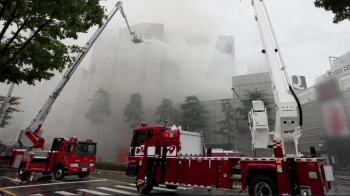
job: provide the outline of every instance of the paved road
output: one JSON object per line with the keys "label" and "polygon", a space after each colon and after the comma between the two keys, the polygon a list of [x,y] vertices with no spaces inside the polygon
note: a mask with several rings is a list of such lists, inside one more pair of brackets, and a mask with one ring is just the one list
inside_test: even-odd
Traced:
{"label": "paved road", "polygon": [[[28,181],[20,181],[16,172],[0,171],[0,192],[4,195],[29,195],[33,196],[46,195],[138,195],[134,184],[130,182],[125,182],[109,179],[93,177],[94,176],[99,176],[96,174],[84,179],[80,179],[74,176],[70,176],[62,181],[57,181],[49,176],[45,176],[38,174]],[[175,190],[170,190],[163,186],[155,187],[149,195],[235,195],[234,191],[228,191],[218,190],[208,191],[208,189],[185,187],[180,187]],[[102,174],[103,178],[104,174]]]}
{"label": "paved road", "polygon": [[[66,177],[63,181],[57,181],[49,176],[44,176],[40,174],[37,174],[27,181],[21,181],[18,177],[17,172],[0,169],[0,195],[48,195],[138,195],[135,186],[132,182],[134,178],[121,178],[124,174],[116,172],[102,172],[104,171],[94,173],[89,177],[84,179],[80,179],[75,176]],[[149,195],[246,195],[248,194],[229,191],[217,190],[209,191],[206,189],[186,187],[180,187],[175,190],[170,190],[163,186],[155,187]],[[332,185],[332,189],[327,195],[348,195],[350,191],[350,176],[342,175],[335,175],[335,181]]]}

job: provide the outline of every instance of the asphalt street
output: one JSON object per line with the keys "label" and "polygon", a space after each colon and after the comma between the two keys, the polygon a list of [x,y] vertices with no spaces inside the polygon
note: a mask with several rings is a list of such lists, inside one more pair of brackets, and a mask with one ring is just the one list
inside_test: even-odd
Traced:
{"label": "asphalt street", "polygon": [[[99,171],[92,173],[88,178],[80,179],[75,176],[69,176],[61,181],[56,181],[52,176],[44,176],[38,173],[31,178],[23,181],[19,179],[16,171],[10,171],[7,169],[0,169],[0,195],[29,195],[33,196],[48,195],[138,195],[136,188],[133,182],[135,178],[128,178],[121,172]],[[167,189],[164,185],[163,186],[155,187],[149,195],[248,195],[245,193],[240,193],[236,191],[215,190],[211,190],[199,188],[184,187],[180,187],[174,190]],[[335,175],[335,182],[332,183],[332,189],[327,195],[348,195],[350,191],[350,176],[344,175]]]}
{"label": "asphalt street", "polygon": [[[135,179],[125,179],[117,180],[119,175],[123,173],[111,172],[96,172],[92,174],[87,178],[81,179],[75,176],[69,176],[61,181],[56,181],[52,176],[44,176],[38,173],[32,179],[28,179],[28,181],[19,180],[17,172],[11,171],[2,171],[0,168],[0,191],[1,195],[29,195],[33,196],[48,195],[138,195],[135,184],[131,182]],[[158,187],[154,187],[152,191],[149,195],[235,195],[237,192],[221,190],[214,190],[208,191],[208,189],[185,187],[180,187],[174,190],[167,189],[164,185]],[[247,194],[239,194],[243,196]]]}

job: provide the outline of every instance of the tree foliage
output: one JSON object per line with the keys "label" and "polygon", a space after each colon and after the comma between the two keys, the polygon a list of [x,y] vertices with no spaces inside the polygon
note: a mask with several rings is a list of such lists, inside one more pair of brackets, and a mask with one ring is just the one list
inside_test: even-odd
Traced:
{"label": "tree foliage", "polygon": [[350,1],[348,0],[315,0],[315,2],[314,3],[317,8],[322,8],[326,10],[326,11],[330,11],[334,14],[333,23],[337,24],[342,21],[346,20],[350,20]]}
{"label": "tree foliage", "polygon": [[[21,97],[13,96],[12,95],[9,101],[9,106],[5,112],[5,116],[2,122],[0,122],[0,128],[3,128],[10,124],[10,120],[13,119],[13,116],[12,116],[14,112],[22,112],[24,111],[20,109],[19,110],[18,105],[20,105],[20,101]],[[4,102],[5,100],[4,98],[0,98],[0,102]]]}
{"label": "tree foliage", "polygon": [[[240,107],[236,109],[237,113],[239,110],[239,118],[241,118],[239,121],[238,125],[236,125],[238,130],[240,134],[247,134],[249,129],[248,122],[248,114],[251,110],[253,106],[252,105],[252,101],[259,100],[263,102],[267,112],[270,112],[272,108],[271,109],[270,105],[272,102],[268,99],[268,95],[265,90],[258,90],[257,88],[252,91],[246,90],[244,91],[247,92],[243,95],[243,99],[241,101],[243,107]],[[269,119],[269,123],[273,123],[273,119]]]}
{"label": "tree foliage", "polygon": [[157,110],[154,115],[159,117],[156,122],[159,123],[160,123],[164,122],[164,118],[168,119],[168,122],[172,124],[177,124],[178,118],[178,111],[171,105],[173,104],[172,100],[167,98],[163,98],[162,102],[160,103],[162,104],[157,107]]}
{"label": "tree foliage", "polygon": [[224,114],[224,119],[220,121],[217,122],[217,124],[221,125],[220,129],[213,132],[213,133],[217,135],[221,135],[228,138],[228,142],[230,145],[230,139],[233,139],[236,133],[234,132],[234,128],[236,125],[236,131],[237,129],[238,120],[235,116],[237,112],[230,102],[229,99],[223,99],[222,102],[222,111]]}
{"label": "tree foliage", "polygon": [[57,70],[62,72],[66,65],[71,65],[75,59],[71,54],[82,51],[80,47],[73,45],[68,47],[61,41],[65,39],[78,39],[77,33],[86,33],[92,26],[97,25],[101,26],[105,17],[105,9],[99,4],[99,0],[74,0],[70,1],[56,0],[52,1],[32,0],[0,0],[0,22],[3,26],[0,31],[0,82],[12,82],[17,84],[23,81],[33,85],[35,81],[43,79],[47,80],[54,76],[52,71]]}
{"label": "tree foliage", "polygon": [[124,110],[124,116],[126,117],[125,121],[126,123],[130,123],[129,126],[130,127],[134,129],[135,128],[144,120],[143,117],[144,114],[143,109],[143,105],[142,98],[141,94],[137,93],[133,93],[130,97],[130,102],[129,102]]}
{"label": "tree foliage", "polygon": [[110,108],[110,97],[112,96],[101,87],[99,87],[92,99],[89,99],[92,103],[89,110],[88,111],[84,116],[86,120],[90,121],[91,126],[92,125],[96,125],[103,124],[102,116],[104,115],[109,116],[112,112],[112,110]]}
{"label": "tree foliage", "polygon": [[209,111],[205,109],[205,106],[201,104],[197,96],[193,95],[185,97],[185,103],[181,104],[180,107],[182,111],[180,117],[180,122],[182,126],[185,126],[190,128],[193,132],[198,128],[203,128],[207,119],[204,115],[205,114],[209,113]]}

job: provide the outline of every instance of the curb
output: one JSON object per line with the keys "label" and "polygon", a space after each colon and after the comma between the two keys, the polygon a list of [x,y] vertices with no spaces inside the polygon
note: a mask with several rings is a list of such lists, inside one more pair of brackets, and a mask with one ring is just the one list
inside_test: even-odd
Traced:
{"label": "curb", "polygon": [[334,175],[341,175],[350,176],[350,171],[349,173],[347,172],[334,172]]}
{"label": "curb", "polygon": [[120,173],[124,174],[124,171],[108,170],[96,169],[95,168],[94,172],[108,172],[112,173],[110,172],[115,173]]}

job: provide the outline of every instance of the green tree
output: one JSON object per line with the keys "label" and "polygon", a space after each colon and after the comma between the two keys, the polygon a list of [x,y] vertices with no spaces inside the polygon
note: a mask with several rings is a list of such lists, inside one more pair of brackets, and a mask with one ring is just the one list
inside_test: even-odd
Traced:
{"label": "green tree", "polygon": [[169,120],[167,121],[173,124],[177,124],[178,118],[178,111],[171,105],[173,104],[172,100],[167,98],[163,98],[162,102],[160,103],[162,104],[157,107],[157,110],[154,115],[159,117],[156,122],[158,123],[162,123],[164,119],[165,118]]}
{"label": "green tree", "polygon": [[[248,123],[248,112],[251,111],[252,107],[252,101],[257,100],[259,100],[263,102],[267,112],[270,112],[271,110],[270,104],[273,103],[268,99],[268,95],[265,90],[258,90],[256,87],[253,91],[245,90],[246,93],[242,96],[244,97],[241,101],[243,107],[240,107],[236,109],[237,112],[241,112],[239,114],[239,118],[241,118],[236,126],[240,134],[244,135],[248,133],[249,128]],[[269,123],[269,124],[273,123],[273,119],[268,119]],[[243,118],[240,117],[243,116]]]}
{"label": "green tree", "polygon": [[222,111],[224,114],[224,119],[220,121],[217,122],[217,124],[221,125],[220,129],[219,130],[215,130],[213,133],[217,135],[222,135],[223,137],[227,137],[228,143],[229,145],[230,143],[230,139],[233,139],[237,133],[234,132],[234,128],[238,123],[238,119],[234,117],[237,112],[233,107],[229,100],[230,99],[223,99],[222,102]]}
{"label": "green tree", "polygon": [[85,113],[85,119],[89,121],[91,125],[99,125],[103,124],[102,116],[104,115],[109,116],[112,112],[112,110],[110,108],[110,97],[112,96],[101,87],[99,87],[92,99],[89,99],[92,103],[87,113]]}
{"label": "green tree", "polygon": [[92,26],[97,25],[101,26],[105,17],[105,9],[99,4],[99,0],[75,0],[69,1],[55,0],[42,1],[44,0],[0,0],[0,22],[2,25],[0,32],[0,82],[12,82],[18,84],[24,81],[31,85],[37,80],[43,79],[48,80],[54,76],[53,71],[57,70],[62,72],[66,65],[71,65],[76,59],[71,55],[81,51],[81,47],[75,45],[67,46],[61,40],[68,39],[78,39],[77,33],[86,33]]}
{"label": "green tree", "polygon": [[322,8],[326,10],[326,11],[330,11],[334,14],[333,23],[337,24],[342,21],[345,20],[350,20],[350,1],[348,0],[315,0],[314,3],[314,5],[318,8]]}
{"label": "green tree", "polygon": [[144,114],[143,109],[143,105],[142,98],[141,94],[137,93],[133,93],[130,97],[130,102],[129,102],[124,110],[124,116],[126,117],[125,121],[126,123],[130,123],[129,126],[130,127],[134,129],[135,128],[140,124],[140,122],[144,120],[143,117]]}
{"label": "green tree", "polygon": [[[19,109],[18,106],[20,103],[19,99],[21,99],[21,97],[13,96],[12,95],[9,101],[9,107],[6,109],[4,118],[2,122],[0,122],[0,128],[3,128],[10,124],[10,120],[13,119],[13,116],[12,116],[14,112],[23,112],[23,110]],[[5,99],[0,97],[0,102],[4,102],[5,100]]]}
{"label": "green tree", "polygon": [[205,106],[201,104],[197,96],[194,95],[185,97],[185,103],[181,104],[180,107],[182,111],[180,117],[180,121],[181,125],[188,127],[194,132],[197,128],[203,128],[207,119],[204,115],[205,114],[209,113],[209,111],[205,109]]}

